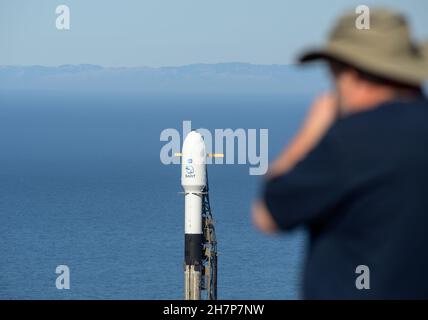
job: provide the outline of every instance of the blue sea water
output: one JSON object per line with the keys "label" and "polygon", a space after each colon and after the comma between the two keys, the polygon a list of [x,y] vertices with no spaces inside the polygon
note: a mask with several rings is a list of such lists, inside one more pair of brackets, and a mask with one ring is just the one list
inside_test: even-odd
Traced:
{"label": "blue sea water", "polygon": [[[176,165],[163,166],[159,158],[160,149],[166,143],[159,140],[160,132],[166,128],[181,129],[183,120],[191,120],[194,128],[269,129],[270,158],[279,152],[297,128],[305,113],[309,101],[305,98],[281,96],[143,96],[122,93],[100,94],[81,94],[42,92],[1,92],[0,100],[0,299],[181,299],[183,295],[183,197],[180,193],[180,167]],[[301,271],[306,242],[304,231],[299,231],[283,236],[268,237],[257,232],[252,226],[249,215],[250,203],[257,193],[261,178],[248,173],[249,165],[209,165],[210,198],[217,229],[219,260],[219,277],[218,290],[220,299],[294,299],[299,297]],[[70,290],[59,290],[55,288],[56,266],[63,264],[70,268]]]}

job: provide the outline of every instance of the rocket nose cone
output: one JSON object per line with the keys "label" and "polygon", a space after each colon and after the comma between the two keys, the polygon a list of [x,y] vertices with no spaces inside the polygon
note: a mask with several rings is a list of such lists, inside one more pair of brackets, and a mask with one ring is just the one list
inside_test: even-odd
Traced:
{"label": "rocket nose cone", "polygon": [[201,134],[195,131],[191,131],[186,137],[184,141],[183,146],[182,152],[184,156],[191,156],[195,158],[205,159],[206,155],[206,152],[205,143],[203,139]]}
{"label": "rocket nose cone", "polygon": [[186,137],[184,141],[184,145],[194,144],[195,143],[199,143],[203,142],[203,139],[201,134],[196,131],[191,131]]}

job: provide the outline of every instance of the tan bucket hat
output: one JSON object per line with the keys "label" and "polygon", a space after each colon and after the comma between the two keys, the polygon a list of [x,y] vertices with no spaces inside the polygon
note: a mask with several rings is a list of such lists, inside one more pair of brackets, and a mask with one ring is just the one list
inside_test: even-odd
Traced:
{"label": "tan bucket hat", "polygon": [[401,14],[385,9],[371,9],[370,14],[370,29],[357,29],[356,24],[357,14],[351,13],[342,16],[330,34],[329,39],[325,47],[306,51],[299,59],[300,64],[320,59],[336,59],[376,76],[406,84],[415,85],[421,85],[428,77],[428,45],[417,45],[412,41],[409,28],[405,18]]}

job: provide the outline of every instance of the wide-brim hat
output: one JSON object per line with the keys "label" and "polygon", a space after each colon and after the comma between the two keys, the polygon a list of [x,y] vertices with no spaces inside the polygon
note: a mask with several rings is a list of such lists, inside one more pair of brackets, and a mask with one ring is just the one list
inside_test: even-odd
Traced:
{"label": "wide-brim hat", "polygon": [[341,17],[331,32],[327,44],[323,47],[307,50],[299,59],[300,63],[323,59],[334,59],[350,65],[368,73],[390,80],[409,85],[421,85],[428,77],[428,46],[414,43],[411,37],[409,27],[404,17],[397,13],[384,9],[374,9],[370,11],[368,29],[358,28],[357,23],[358,14],[352,12]]}

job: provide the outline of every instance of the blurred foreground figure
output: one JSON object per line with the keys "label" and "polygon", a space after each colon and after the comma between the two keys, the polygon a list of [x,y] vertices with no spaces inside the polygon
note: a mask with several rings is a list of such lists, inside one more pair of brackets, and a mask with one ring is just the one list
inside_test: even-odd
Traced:
{"label": "blurred foreground figure", "polygon": [[355,27],[356,14],[350,14],[341,18],[332,32],[325,48],[308,52],[299,59],[301,63],[322,59],[329,64],[336,89],[316,99],[301,130],[279,158],[272,164],[261,198],[253,207],[253,219],[256,226],[264,232],[271,233],[306,225],[310,234],[310,244],[304,272],[303,297],[307,299],[337,299],[428,298],[428,104],[423,95],[422,86],[428,75],[428,59],[425,49],[412,41],[405,19],[399,14],[386,10],[371,10],[369,30],[360,30]]}

